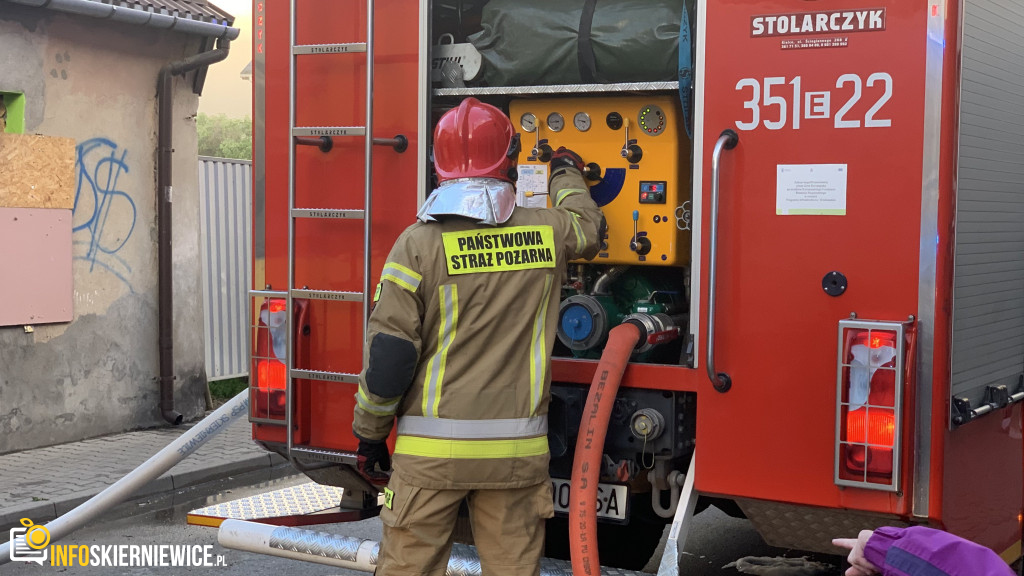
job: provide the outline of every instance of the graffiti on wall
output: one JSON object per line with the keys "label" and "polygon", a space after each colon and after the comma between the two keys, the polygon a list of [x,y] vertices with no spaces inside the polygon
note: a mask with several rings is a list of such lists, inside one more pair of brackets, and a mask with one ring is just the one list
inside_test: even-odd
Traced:
{"label": "graffiti on wall", "polygon": [[76,149],[76,191],[73,212],[73,228],[75,251],[74,258],[89,263],[89,272],[103,269],[121,280],[130,290],[134,291],[130,279],[132,268],[124,258],[119,254],[131,237],[136,223],[137,209],[132,197],[120,188],[119,181],[122,175],[128,173],[127,151],[119,147],[117,143],[105,138],[93,138],[79,144]]}

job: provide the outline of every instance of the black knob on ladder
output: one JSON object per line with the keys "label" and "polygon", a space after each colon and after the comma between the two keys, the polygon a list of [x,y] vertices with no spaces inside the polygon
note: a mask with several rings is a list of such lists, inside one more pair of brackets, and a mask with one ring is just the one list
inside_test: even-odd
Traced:
{"label": "black knob on ladder", "polygon": [[384,146],[391,146],[396,152],[401,153],[407,150],[408,146],[408,138],[400,134],[392,138],[373,138],[373,145]]}
{"label": "black knob on ladder", "polygon": [[303,136],[297,136],[295,140],[296,145],[311,146],[316,146],[324,153],[330,152],[333,147],[333,139],[328,136],[313,137]]}

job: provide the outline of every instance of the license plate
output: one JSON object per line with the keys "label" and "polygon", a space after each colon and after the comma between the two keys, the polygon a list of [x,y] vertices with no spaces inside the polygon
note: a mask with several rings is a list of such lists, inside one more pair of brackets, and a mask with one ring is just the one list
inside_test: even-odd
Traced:
{"label": "license plate", "polygon": [[[598,484],[597,513],[597,518],[620,521],[628,520],[628,487],[624,485],[606,484]],[[570,480],[552,478],[554,511],[558,514],[567,514],[569,510],[570,496]]]}

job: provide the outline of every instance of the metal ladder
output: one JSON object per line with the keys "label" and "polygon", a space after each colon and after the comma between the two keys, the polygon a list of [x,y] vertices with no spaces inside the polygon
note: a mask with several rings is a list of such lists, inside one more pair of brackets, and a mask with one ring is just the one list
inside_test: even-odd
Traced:
{"label": "metal ladder", "polygon": [[[294,389],[293,382],[294,378],[346,383],[358,383],[359,374],[299,369],[294,368],[294,314],[293,299],[298,298],[334,301],[363,302],[363,334],[365,334],[370,309],[371,279],[371,239],[373,116],[373,92],[374,0],[367,0],[366,42],[304,45],[297,44],[297,0],[291,0],[290,44],[291,48],[289,114],[289,162],[288,289],[286,295],[287,324],[286,381],[286,416],[287,458],[297,469],[304,469],[295,459],[301,457],[311,460],[354,463],[354,458],[345,453],[294,444]],[[296,71],[298,57],[341,53],[364,53],[366,58],[366,93],[365,126],[296,126]],[[363,292],[351,292],[295,288],[295,224],[297,220],[312,218],[341,219],[360,219],[364,221],[363,256]],[[319,137],[329,145],[332,137],[361,137],[365,139],[364,209],[324,209],[295,206],[295,150],[300,138]]]}

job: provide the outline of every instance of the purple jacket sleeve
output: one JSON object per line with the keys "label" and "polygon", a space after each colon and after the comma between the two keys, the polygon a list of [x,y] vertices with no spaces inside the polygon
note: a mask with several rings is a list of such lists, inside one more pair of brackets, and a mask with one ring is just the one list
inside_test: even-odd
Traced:
{"label": "purple jacket sleeve", "polygon": [[869,540],[864,552],[866,559],[879,568],[884,576],[1014,576],[1013,572],[1005,562],[990,549],[943,531],[920,526],[916,526],[902,529],[887,527],[877,529]]}

